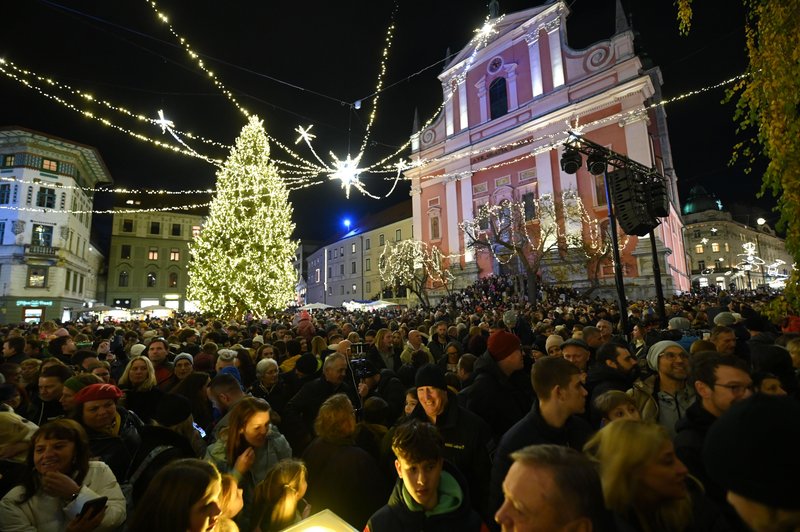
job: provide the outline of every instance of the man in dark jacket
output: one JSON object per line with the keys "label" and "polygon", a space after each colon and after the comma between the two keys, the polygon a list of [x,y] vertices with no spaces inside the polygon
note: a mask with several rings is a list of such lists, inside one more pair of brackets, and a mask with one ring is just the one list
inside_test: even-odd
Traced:
{"label": "man in dark jacket", "polygon": [[363,402],[370,397],[380,397],[389,405],[389,417],[388,422],[390,426],[403,414],[406,388],[401,382],[394,372],[386,368],[379,370],[368,360],[359,363],[353,362],[356,375],[359,380],[358,393]]}
{"label": "man in dark jacket", "polygon": [[730,522],[736,521],[732,508],[727,505],[724,490],[708,476],[703,458],[703,448],[708,430],[724,412],[728,411],[732,405],[751,396],[753,383],[744,362],[734,355],[722,355],[710,354],[701,356],[695,361],[691,379],[697,394],[697,399],[688,409],[685,416],[676,424],[677,435],[674,440],[676,454],[689,470],[692,475],[702,482],[706,495],[722,509],[727,511],[727,517]]}
{"label": "man in dark jacket", "polygon": [[523,357],[519,338],[512,333],[499,329],[488,338],[488,350],[476,361],[474,368],[474,382],[458,394],[459,403],[466,408],[479,416],[491,427],[494,438],[498,441],[512,425],[521,419],[530,409],[533,400],[523,391],[517,388],[508,380],[511,374],[523,368]]}
{"label": "man in dark jacket", "polygon": [[445,531],[455,530],[469,532],[482,530],[481,518],[471,507],[466,481],[458,470],[444,460],[444,442],[436,428],[429,423],[414,420],[399,427],[393,434],[392,449],[396,457],[395,466],[398,478],[388,503],[371,517],[364,530],[371,532],[403,532],[408,530]]}
{"label": "man in dark jacket", "polygon": [[534,364],[531,374],[532,385],[539,401],[528,414],[510,429],[500,441],[492,466],[489,497],[490,511],[495,512],[503,502],[502,483],[511,465],[511,453],[529,445],[540,444],[560,444],[580,451],[592,433],[591,425],[576,415],[584,412],[587,393],[582,382],[582,373],[578,367],[561,357],[543,357]]}
{"label": "man in dark jacket", "polygon": [[28,419],[34,423],[40,426],[49,421],[65,417],[66,413],[60,401],[63,389],[64,382],[72,376],[72,372],[66,366],[58,365],[54,365],[44,369],[41,373],[38,380],[38,388],[39,394],[32,402],[31,409],[29,410]]}
{"label": "man in dark jacket", "polygon": [[637,363],[627,347],[614,342],[608,342],[600,346],[597,351],[595,364],[589,368],[586,381],[586,387],[589,392],[589,401],[590,421],[599,428],[602,415],[594,409],[595,399],[607,391],[616,390],[625,392],[631,388],[636,377],[634,371],[637,367]]}

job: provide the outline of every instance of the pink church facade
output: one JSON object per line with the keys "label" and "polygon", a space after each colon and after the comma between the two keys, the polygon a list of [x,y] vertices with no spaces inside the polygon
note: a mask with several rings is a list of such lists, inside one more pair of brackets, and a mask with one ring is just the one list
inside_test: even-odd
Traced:
{"label": "pink church facade", "polygon": [[[562,1],[514,13],[495,20],[495,34],[476,50],[474,39],[453,59],[439,77],[443,88],[444,102],[441,114],[411,137],[414,167],[404,173],[411,181],[414,234],[452,257],[451,268],[466,282],[501,271],[492,253],[474,253],[461,227],[485,204],[496,204],[503,199],[518,201],[547,194],[555,196],[572,189],[577,192],[589,217],[601,223],[609,218],[602,178],[589,174],[584,164],[576,175],[565,174],[560,167],[562,144],[572,130],[667,176],[670,213],[655,230],[665,294],[691,289],[683,242],[683,227],[663,107],[646,108],[660,98],[660,73],[656,68],[643,73],[640,59],[634,53],[633,34],[621,23],[615,36],[579,51],[568,47],[565,22],[569,12]],[[622,260],[628,298],[648,297],[654,293],[650,239],[631,236],[623,239]],[[614,271],[609,259],[599,270],[598,279],[602,287],[613,287]],[[573,275],[569,283],[578,286],[592,275],[588,269]],[[541,276],[545,282],[558,282],[544,269]]]}

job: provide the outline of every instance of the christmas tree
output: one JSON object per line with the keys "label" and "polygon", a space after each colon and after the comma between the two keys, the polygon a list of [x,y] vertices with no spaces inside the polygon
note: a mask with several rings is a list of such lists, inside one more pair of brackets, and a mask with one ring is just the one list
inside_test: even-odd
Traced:
{"label": "christmas tree", "polygon": [[225,318],[240,318],[251,311],[258,318],[271,311],[284,309],[294,298],[296,275],[293,264],[298,242],[290,239],[295,225],[291,222],[292,208],[284,182],[269,158],[268,140],[261,121],[253,116],[242,131],[223,166],[217,173],[217,193],[210,207],[210,214],[199,235],[190,246],[189,284],[186,297],[197,301],[201,309]]}

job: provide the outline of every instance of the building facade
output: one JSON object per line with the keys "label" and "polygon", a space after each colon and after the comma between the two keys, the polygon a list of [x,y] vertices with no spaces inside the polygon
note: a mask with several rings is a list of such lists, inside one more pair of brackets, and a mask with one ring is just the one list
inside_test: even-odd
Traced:
{"label": "building facade", "polygon": [[129,213],[120,208],[121,212],[113,214],[106,299],[108,305],[126,308],[137,308],[159,305],[185,311],[196,311],[196,306],[185,298],[188,284],[189,244],[199,232],[203,222],[203,216],[165,212],[139,212]]}
{"label": "building facade", "polygon": [[91,306],[97,301],[98,281],[103,269],[104,258],[90,242],[90,230],[92,221],[93,189],[99,185],[112,184],[112,178],[98,151],[92,147],[20,127],[0,127],[0,323],[35,322],[70,317],[70,311]]}
{"label": "building facade", "polygon": [[777,236],[772,228],[761,217],[750,221],[752,225],[734,220],[731,214],[724,209],[721,201],[699,185],[691,189],[683,208],[687,256],[693,284],[697,287],[717,286],[726,289],[751,290],[764,285],[774,288],[782,288],[793,267],[793,259],[786,249],[784,240]]}
{"label": "building facade", "polygon": [[[593,176],[583,166],[575,176],[562,171],[559,163],[569,131],[577,131],[586,138],[659,172],[668,178],[669,214],[655,230],[664,288],[667,293],[690,289],[690,278],[683,259],[682,222],[665,118],[662,107],[648,108],[648,104],[659,100],[661,78],[658,69],[644,70],[641,59],[634,54],[634,38],[622,13],[618,13],[616,35],[578,51],[569,47],[566,32],[567,6],[560,0],[495,19],[491,36],[483,40],[476,37],[450,62],[439,76],[443,90],[443,106],[440,115],[411,136],[413,168],[404,173],[412,182],[413,219],[415,236],[454,258],[453,274],[471,279],[504,271],[492,252],[475,252],[462,229],[484,205],[500,205],[505,199],[522,204],[548,196],[554,198],[578,197],[587,217],[576,225],[555,219],[562,235],[576,234],[588,239],[589,225],[606,226],[608,211],[603,176]],[[634,298],[649,296],[654,292],[649,238],[622,237],[621,252],[627,295]],[[565,282],[577,287],[590,284],[592,275],[609,294],[613,293],[614,269],[609,257],[596,269],[580,264],[565,278],[551,267],[577,256],[562,244],[544,263],[541,273],[544,282]],[[532,219],[529,224],[534,234],[540,226]]]}
{"label": "building facade", "polygon": [[[414,237],[410,202],[406,201],[374,215],[368,216],[354,224],[344,236],[322,246],[309,256],[307,260],[308,270],[306,299],[307,303],[322,303],[337,307],[348,301],[360,301],[381,299],[385,287],[379,274],[379,261],[387,243],[391,243]],[[405,298],[399,303],[408,303]]]}

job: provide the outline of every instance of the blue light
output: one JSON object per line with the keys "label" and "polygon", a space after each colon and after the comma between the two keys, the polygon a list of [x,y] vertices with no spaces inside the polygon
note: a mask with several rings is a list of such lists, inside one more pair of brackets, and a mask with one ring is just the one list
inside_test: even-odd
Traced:
{"label": "blue light", "polygon": [[349,229],[351,224],[350,220],[348,219],[344,219],[343,222],[344,226]]}

